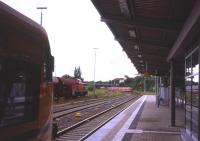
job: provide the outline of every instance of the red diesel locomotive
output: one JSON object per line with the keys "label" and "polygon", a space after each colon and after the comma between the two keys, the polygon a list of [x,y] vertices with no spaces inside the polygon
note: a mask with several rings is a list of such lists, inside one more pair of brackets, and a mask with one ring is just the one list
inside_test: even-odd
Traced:
{"label": "red diesel locomotive", "polygon": [[79,96],[83,96],[87,95],[87,90],[85,85],[79,80],[69,76],[64,76],[62,77],[53,77],[54,91],[54,96],[59,99],[59,97],[64,97],[66,98]]}

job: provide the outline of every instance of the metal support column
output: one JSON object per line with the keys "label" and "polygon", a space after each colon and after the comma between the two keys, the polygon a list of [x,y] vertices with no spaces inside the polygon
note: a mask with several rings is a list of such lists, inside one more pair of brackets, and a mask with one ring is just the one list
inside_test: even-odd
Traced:
{"label": "metal support column", "polygon": [[170,62],[170,105],[171,119],[171,126],[175,126],[175,78],[174,73],[175,75],[174,63],[172,59]]}
{"label": "metal support column", "polygon": [[158,80],[158,97],[159,107],[160,105],[160,97],[161,93],[160,89],[161,83],[161,77],[159,75]]}
{"label": "metal support column", "polygon": [[159,76],[156,76],[156,96],[157,102],[157,106],[158,108],[160,103],[159,102],[159,82],[158,84],[159,80]]}
{"label": "metal support column", "polygon": [[144,93],[146,93],[146,77],[144,77]]}
{"label": "metal support column", "polygon": [[157,76],[154,76],[155,82],[155,89],[156,101],[156,105],[158,105],[158,101],[157,88]]}

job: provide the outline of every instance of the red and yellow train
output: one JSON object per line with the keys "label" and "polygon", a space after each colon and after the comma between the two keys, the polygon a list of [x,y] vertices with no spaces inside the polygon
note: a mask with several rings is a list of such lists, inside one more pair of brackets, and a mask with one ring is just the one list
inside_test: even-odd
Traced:
{"label": "red and yellow train", "polygon": [[54,95],[58,100],[60,96],[61,97],[66,97],[64,98],[72,97],[83,96],[87,95],[87,90],[85,84],[83,83],[78,79],[76,79],[72,77],[66,75],[62,77],[53,77],[54,91]]}
{"label": "red and yellow train", "polygon": [[52,132],[52,112],[53,90],[52,80],[53,62],[53,58],[51,55],[47,34],[42,27],[30,19],[8,6],[2,2],[0,2],[0,141],[50,141]]}

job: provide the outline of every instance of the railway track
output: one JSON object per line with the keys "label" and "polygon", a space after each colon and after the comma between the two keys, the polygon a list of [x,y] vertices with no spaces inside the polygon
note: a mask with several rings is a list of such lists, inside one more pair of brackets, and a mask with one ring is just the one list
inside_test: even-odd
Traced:
{"label": "railway track", "polygon": [[[104,99],[106,98],[102,98],[98,99],[92,99],[92,101],[87,100],[85,101],[76,102],[69,104],[71,103],[63,104],[55,106],[54,107],[53,114],[54,112],[53,117],[54,119],[57,118],[61,117],[68,114],[78,111],[88,108],[96,106],[103,104],[107,102],[107,103],[109,102],[110,104],[110,98]],[[113,98],[112,97],[112,101],[126,98],[127,96],[126,94],[125,96],[121,96]]]}
{"label": "railway track", "polygon": [[92,101],[87,100],[85,101],[76,102],[72,103],[63,104],[53,108],[53,112],[54,114],[57,113],[71,109],[74,109],[78,107],[81,107],[94,104],[97,103],[105,102],[105,99],[99,99],[93,100],[92,98]]}
{"label": "railway track", "polygon": [[85,105],[77,106],[78,107],[69,108],[61,110],[58,112],[54,112],[53,117],[54,119],[57,118],[63,117],[65,115],[79,111],[85,109],[96,106],[106,103],[104,102],[97,102],[99,103],[94,103]]}
{"label": "railway track", "polygon": [[[60,117],[56,119],[57,127],[58,125],[58,130],[62,130],[64,128],[68,127],[81,121],[84,120],[89,117],[94,115],[95,114],[101,113],[104,110],[113,107],[119,103],[123,101],[127,101],[125,100],[130,98],[121,97],[120,98],[116,98],[108,100],[103,103],[94,105],[89,105],[85,108],[81,106],[74,109],[68,110],[64,112],[68,112],[70,113],[66,114],[60,115]],[[76,112],[78,112],[82,115],[78,117],[75,116]],[[74,112],[70,112],[71,110],[75,111]]]}
{"label": "railway track", "polygon": [[76,101],[70,101],[66,103],[62,104],[56,105],[53,106],[53,111],[54,113],[63,111],[67,109],[74,108],[78,107],[78,106],[82,105],[82,106],[94,103],[105,100],[105,98],[94,98],[96,99],[91,99]]}
{"label": "railway track", "polygon": [[85,139],[91,134],[117,115],[136,100],[137,99],[136,96],[133,96],[126,99],[117,100],[111,104],[111,106],[106,105],[107,108],[103,108],[105,109],[100,111],[97,107],[95,111],[93,109],[93,112],[95,113],[91,114],[88,112],[85,113],[89,113],[87,117],[83,116],[86,117],[82,120],[78,122],[73,122],[69,120],[68,121],[74,124],[69,125],[67,122],[63,121],[62,123],[68,125],[63,127],[65,128],[59,128],[56,135],[55,141],[80,141]]}
{"label": "railway track", "polygon": [[[63,111],[69,109],[79,107],[80,105],[82,106],[94,103],[96,103],[107,100],[108,99],[110,98],[108,97],[104,97],[106,98],[99,98],[89,99],[83,100],[85,99],[79,100],[77,101],[76,99],[72,100],[69,101],[65,103],[59,104],[53,106],[53,111],[54,113]],[[120,96],[116,96],[115,98],[127,97],[125,96],[127,95],[124,95]]]}

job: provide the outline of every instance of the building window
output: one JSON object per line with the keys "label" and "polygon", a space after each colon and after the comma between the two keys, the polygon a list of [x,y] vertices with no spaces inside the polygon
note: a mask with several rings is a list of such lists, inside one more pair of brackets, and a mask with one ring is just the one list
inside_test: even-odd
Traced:
{"label": "building window", "polygon": [[186,87],[186,107],[185,105],[186,109],[185,108],[186,111],[185,115],[186,117],[186,127],[187,131],[190,131],[191,129],[191,78],[186,78],[186,83],[185,81]]}
{"label": "building window", "polygon": [[185,81],[186,95],[185,118],[186,120],[185,127],[188,134],[189,135],[194,139],[192,140],[198,140],[199,128],[199,48],[195,48],[190,54],[190,55],[186,57],[185,64],[186,64],[185,75]]}
{"label": "building window", "polygon": [[190,76],[192,73],[192,67],[191,63],[192,65],[191,58],[192,57],[188,57],[186,60],[186,70],[185,74],[186,76]]}

